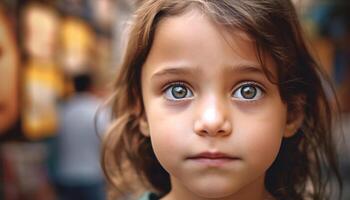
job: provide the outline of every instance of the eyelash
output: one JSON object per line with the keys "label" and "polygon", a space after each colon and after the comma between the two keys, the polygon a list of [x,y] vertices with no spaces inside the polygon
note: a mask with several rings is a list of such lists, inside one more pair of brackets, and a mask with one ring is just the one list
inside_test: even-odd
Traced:
{"label": "eyelash", "polygon": [[[233,89],[231,94],[232,98],[237,99],[239,100],[237,101],[242,101],[252,103],[258,100],[262,98],[265,93],[266,93],[263,86],[262,86],[258,83],[251,81],[243,81],[245,82],[241,82],[238,86]],[[194,96],[192,89],[190,89],[190,88],[186,82],[178,81],[167,84],[165,87],[164,86],[162,92],[165,96],[166,99],[170,101],[179,101],[189,99],[189,97],[180,98],[172,97],[166,97],[167,92],[172,92],[168,89],[170,89],[176,86],[180,86],[185,88],[186,90],[186,97],[189,91],[191,95],[191,97]],[[234,97],[234,94],[244,87],[245,86],[254,86],[252,87],[257,88],[258,93],[260,93],[261,97],[259,97],[259,99],[239,99]],[[254,97],[255,98],[256,94]]]}

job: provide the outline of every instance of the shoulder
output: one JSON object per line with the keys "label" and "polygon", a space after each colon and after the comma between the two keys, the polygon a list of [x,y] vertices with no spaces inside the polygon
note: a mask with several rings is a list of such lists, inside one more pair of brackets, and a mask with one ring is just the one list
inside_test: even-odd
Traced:
{"label": "shoulder", "polygon": [[147,192],[143,194],[139,200],[159,200],[159,198],[156,194],[149,192]]}

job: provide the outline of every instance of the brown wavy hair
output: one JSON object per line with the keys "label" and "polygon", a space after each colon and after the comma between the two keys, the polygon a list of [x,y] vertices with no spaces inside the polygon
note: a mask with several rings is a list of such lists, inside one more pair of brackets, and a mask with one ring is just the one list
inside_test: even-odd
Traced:
{"label": "brown wavy hair", "polygon": [[333,112],[323,87],[324,74],[306,46],[296,12],[290,0],[147,0],[142,3],[136,12],[130,30],[126,51],[115,82],[115,92],[112,105],[115,122],[104,139],[102,162],[105,174],[110,182],[114,184],[119,191],[124,192],[139,186],[143,186],[163,196],[171,190],[169,175],[162,167],[154,155],[149,138],[143,136],[140,130],[140,118],[145,114],[141,92],[141,70],[151,48],[158,23],[165,18],[180,15],[191,9],[196,9],[206,15],[216,24],[226,31],[241,30],[248,34],[255,42],[257,55],[264,69],[266,75],[270,77],[263,60],[264,55],[269,54],[274,60],[277,65],[278,78],[275,82],[278,86],[282,100],[288,105],[288,118],[292,118],[303,112],[304,120],[296,134],[292,137],[283,139],[280,151],[272,166],[267,171],[265,182],[266,188],[275,198],[283,200],[296,200],[309,199],[318,200],[331,198],[331,192],[327,186],[331,177],[335,175],[341,187],[341,181],[337,168],[337,161],[334,148],[332,132]]}

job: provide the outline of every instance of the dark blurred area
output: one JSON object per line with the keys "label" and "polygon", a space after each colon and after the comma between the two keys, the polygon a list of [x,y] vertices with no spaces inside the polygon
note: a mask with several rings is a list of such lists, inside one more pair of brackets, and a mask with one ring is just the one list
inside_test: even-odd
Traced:
{"label": "dark blurred area", "polygon": [[0,199],[8,200],[75,199],[105,199],[107,187],[99,164],[101,136],[107,126],[109,114],[108,108],[100,109],[101,105],[110,94],[113,75],[120,60],[124,30],[137,2],[129,1],[103,0],[0,0],[0,7],[0,159]]}
{"label": "dark blurred area", "polygon": [[[112,80],[120,60],[123,47],[127,36],[126,32],[132,13],[140,1],[122,0],[0,0],[0,199],[8,200],[105,199],[107,188],[99,165],[100,135],[108,124],[109,109],[104,110],[95,115],[99,107],[111,93]],[[333,82],[337,93],[343,118],[337,122],[341,128],[335,129],[339,138],[339,151],[342,174],[344,181],[344,200],[350,199],[350,160],[347,156],[350,150],[346,143],[350,143],[350,2],[346,0],[294,0],[298,12],[310,44],[310,48]],[[95,119],[97,119],[97,134],[95,130]],[[335,102],[331,96],[330,101]]]}

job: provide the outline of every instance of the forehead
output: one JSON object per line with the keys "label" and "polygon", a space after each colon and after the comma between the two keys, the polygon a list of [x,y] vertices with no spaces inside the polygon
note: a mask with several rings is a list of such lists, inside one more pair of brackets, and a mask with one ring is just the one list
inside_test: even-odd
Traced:
{"label": "forehead", "polygon": [[[218,64],[223,65],[229,65],[242,64],[237,62],[245,62],[257,66],[261,66],[257,54],[255,42],[248,34],[236,28],[226,28],[216,23],[205,14],[195,9],[193,9],[180,15],[167,17],[163,18],[156,27],[155,35],[151,50],[148,56],[147,60],[154,60],[155,57],[168,61],[177,60],[196,60],[196,66],[206,65],[210,65],[214,66]],[[271,66],[272,71],[274,63],[269,56],[264,56],[263,59],[267,66]]]}
{"label": "forehead", "polygon": [[169,41],[168,45],[172,42],[174,44],[197,44],[203,43],[199,46],[207,46],[215,44],[221,44],[221,47],[231,49],[235,46],[241,46],[241,48],[250,48],[248,49],[244,49],[254,54],[255,50],[255,46],[254,43],[248,35],[242,31],[235,29],[228,30],[221,26],[216,23],[212,20],[204,13],[196,9],[195,9],[176,16],[166,17],[162,20],[161,20],[156,29],[155,42],[163,40],[164,41]]}

